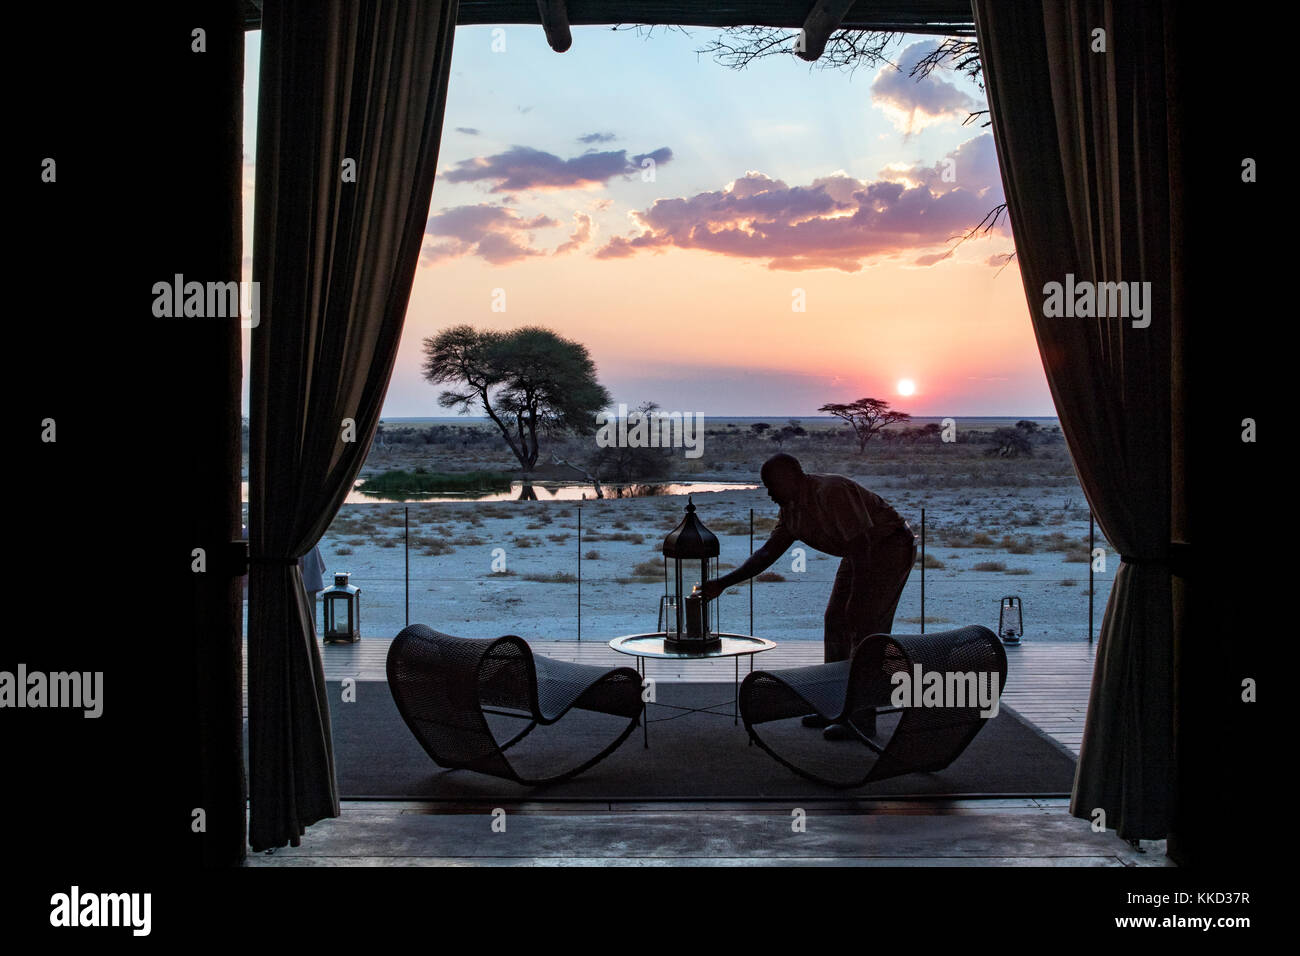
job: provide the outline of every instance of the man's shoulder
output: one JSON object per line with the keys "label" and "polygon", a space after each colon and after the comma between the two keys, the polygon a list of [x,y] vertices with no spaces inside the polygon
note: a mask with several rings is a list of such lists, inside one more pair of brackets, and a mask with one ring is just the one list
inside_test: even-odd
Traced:
{"label": "man's shoulder", "polygon": [[813,479],[816,486],[822,490],[850,491],[863,493],[876,497],[874,493],[858,482],[847,476],[839,474],[812,474],[805,477]]}
{"label": "man's shoulder", "polygon": [[819,497],[824,501],[834,500],[859,502],[870,514],[891,518],[896,512],[886,499],[849,477],[837,474],[813,475],[817,480],[815,487]]}

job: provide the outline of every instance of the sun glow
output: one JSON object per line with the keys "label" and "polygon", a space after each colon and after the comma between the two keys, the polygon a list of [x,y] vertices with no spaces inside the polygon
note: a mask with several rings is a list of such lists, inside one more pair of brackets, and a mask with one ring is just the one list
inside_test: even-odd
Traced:
{"label": "sun glow", "polygon": [[899,395],[904,396],[911,396],[915,394],[916,390],[916,386],[913,380],[909,379],[903,379],[898,381],[896,388]]}

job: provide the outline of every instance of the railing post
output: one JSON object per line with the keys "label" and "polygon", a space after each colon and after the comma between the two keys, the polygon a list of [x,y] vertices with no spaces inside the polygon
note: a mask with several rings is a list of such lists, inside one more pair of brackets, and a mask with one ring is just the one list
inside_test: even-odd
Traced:
{"label": "railing post", "polygon": [[1088,626],[1088,643],[1092,645],[1094,630],[1094,562],[1095,540],[1095,517],[1091,507],[1089,512],[1090,524],[1089,549],[1088,561],[1089,565],[1089,603]]}
{"label": "railing post", "polygon": [[409,601],[409,505],[404,505],[404,590],[405,622],[406,626],[410,626]]}
{"label": "railing post", "polygon": [[[749,587],[749,634],[754,635],[753,576],[748,581]],[[750,525],[749,530],[749,553],[752,558],[754,551],[753,543],[754,537],[754,511],[752,507],[749,510]]]}
{"label": "railing post", "polygon": [[577,506],[577,546],[578,550],[577,597],[577,640],[581,642],[581,579],[582,541],[582,505],[580,500]]}

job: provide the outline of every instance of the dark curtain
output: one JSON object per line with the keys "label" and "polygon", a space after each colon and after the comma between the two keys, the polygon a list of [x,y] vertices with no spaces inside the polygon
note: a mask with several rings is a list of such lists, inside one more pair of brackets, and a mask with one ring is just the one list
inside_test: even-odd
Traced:
{"label": "dark curtain", "polygon": [[[372,440],[393,366],[428,213],[438,153],[458,0],[418,2],[267,2],[263,8],[252,279],[260,284],[261,318],[252,332],[250,410],[249,617],[250,843],[254,850],[297,844],[307,825],[339,813],[325,683],[306,592],[296,562],[318,542],[351,488]],[[355,182],[345,176],[345,160],[355,160]]]}
{"label": "dark curtain", "polygon": [[[1167,837],[1173,816],[1174,615],[1170,565],[1171,529],[1182,524],[1183,498],[1171,476],[1181,453],[1182,328],[1185,299],[1180,253],[1183,239],[1178,132],[1170,105],[1178,101],[1174,5],[1167,3],[974,0],[975,19],[994,133],[1019,266],[1046,375],[1081,484],[1107,540],[1123,555],[1104,616],[1070,812],[1085,819],[1104,809],[1106,826],[1128,839]],[[1046,283],[1067,281],[1150,283],[1149,327],[1135,328],[1131,318],[1051,317],[1045,314]],[[1096,50],[1097,30],[1103,30],[1104,51]]]}

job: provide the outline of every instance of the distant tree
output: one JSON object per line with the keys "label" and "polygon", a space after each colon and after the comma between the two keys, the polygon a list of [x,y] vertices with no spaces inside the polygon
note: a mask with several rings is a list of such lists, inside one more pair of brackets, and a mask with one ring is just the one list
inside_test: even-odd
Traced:
{"label": "distant tree", "polygon": [[590,460],[591,468],[589,474],[594,481],[621,484],[652,478],[662,477],[668,473],[672,458],[670,450],[661,448],[616,446],[599,447]]}
{"label": "distant tree", "polygon": [[[554,464],[571,468],[585,477],[592,483],[596,498],[603,499],[606,494],[601,482],[606,481],[617,484],[624,484],[664,476],[669,470],[673,454],[670,448],[623,445],[617,443],[613,445],[597,446],[593,452],[575,460],[562,459],[552,450],[552,460]],[[657,402],[645,401],[637,406],[636,413],[652,420],[661,409]],[[615,416],[610,423],[617,432],[623,426],[630,430],[636,425],[630,414],[627,422],[621,422]]]}
{"label": "distant tree", "polygon": [[[621,484],[665,475],[669,470],[672,458],[672,450],[666,447],[624,446],[614,445],[597,449],[589,460],[589,471],[596,481],[607,481]],[[661,406],[654,401],[642,401],[635,411],[653,424]],[[634,422],[629,420],[628,429],[633,428]]]}
{"label": "distant tree", "polygon": [[789,423],[774,431],[770,437],[779,447],[783,447],[785,441],[795,437],[801,437],[807,434],[806,430],[801,426],[797,420],[790,420]]}
{"label": "distant tree", "polygon": [[942,430],[941,426],[937,423],[928,423],[922,426],[908,428],[903,431],[903,435],[909,443],[915,444],[916,442],[939,437]]}
{"label": "distant tree", "polygon": [[596,380],[596,369],[585,346],[540,327],[527,327],[508,332],[478,331],[468,325],[458,325],[424,340],[424,378],[432,384],[455,383],[456,388],[439,394],[439,406],[468,411],[477,403],[496,426],[520,464],[526,478],[532,472],[539,456],[539,436],[567,432],[585,436],[595,430],[595,414],[611,403],[610,393]]}
{"label": "distant tree", "polygon": [[821,406],[818,410],[830,414],[847,422],[852,428],[861,454],[871,438],[890,424],[910,421],[911,414],[891,409],[888,402],[869,398],[863,398],[854,402],[845,404],[833,403]]}
{"label": "distant tree", "polygon": [[761,422],[751,424],[751,428],[757,437],[762,437],[763,433],[771,427],[769,423]]}
{"label": "distant tree", "polygon": [[999,427],[991,433],[986,440],[988,446],[985,451],[985,455],[1014,458],[1023,455],[1030,458],[1033,454],[1033,447],[1027,430],[1019,428]]}

